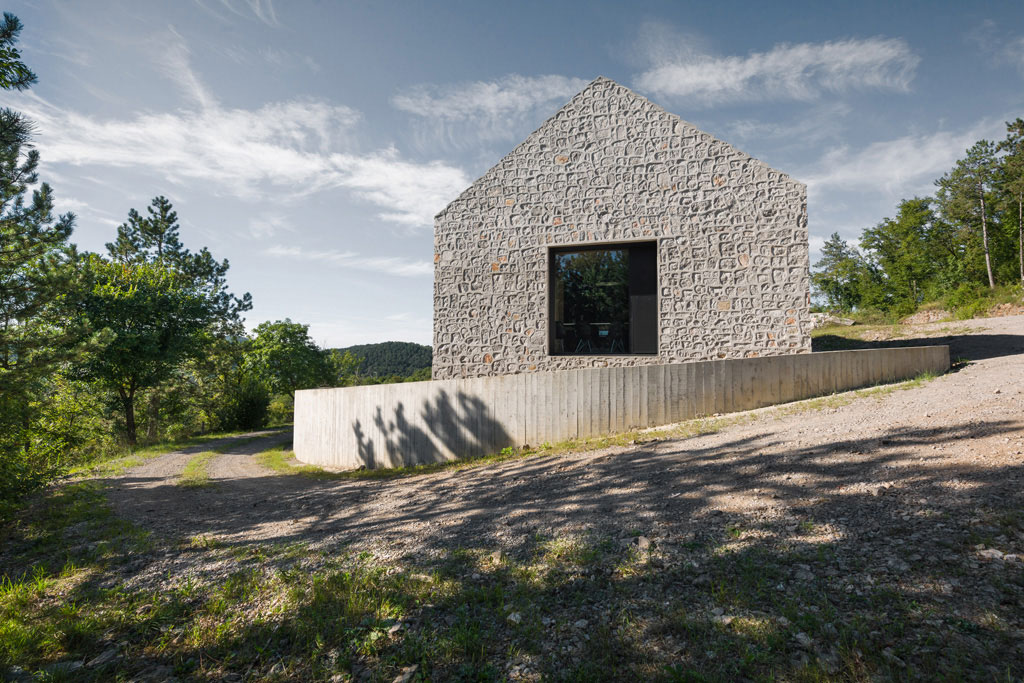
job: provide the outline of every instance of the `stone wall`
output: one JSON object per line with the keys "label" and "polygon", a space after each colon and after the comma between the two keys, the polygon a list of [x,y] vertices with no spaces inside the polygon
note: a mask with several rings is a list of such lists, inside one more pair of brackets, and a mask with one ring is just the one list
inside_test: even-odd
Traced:
{"label": "stone wall", "polygon": [[[808,235],[805,186],[709,135],[618,84],[599,77],[435,218],[433,375],[436,380],[587,367],[623,366],[810,352]],[[655,356],[561,356],[549,354],[548,304],[548,252],[551,247],[649,240],[658,242],[659,353]]]}

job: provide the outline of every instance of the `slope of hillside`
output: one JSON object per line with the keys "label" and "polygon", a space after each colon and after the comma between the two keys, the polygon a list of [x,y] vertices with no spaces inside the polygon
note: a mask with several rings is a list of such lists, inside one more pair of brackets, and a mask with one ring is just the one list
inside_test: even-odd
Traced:
{"label": "slope of hillside", "polygon": [[358,371],[361,375],[369,377],[384,377],[392,375],[407,376],[418,370],[431,367],[432,359],[432,350],[430,346],[408,342],[389,341],[380,343],[358,345],[337,349],[342,352],[347,351],[364,359]]}

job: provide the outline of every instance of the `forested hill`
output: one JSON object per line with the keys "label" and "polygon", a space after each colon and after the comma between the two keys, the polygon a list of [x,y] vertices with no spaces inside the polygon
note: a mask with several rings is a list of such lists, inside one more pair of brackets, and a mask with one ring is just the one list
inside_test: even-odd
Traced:
{"label": "forested hill", "polygon": [[350,351],[353,355],[364,359],[357,372],[364,377],[384,377],[395,375],[403,377],[411,375],[418,370],[432,367],[432,350],[430,346],[407,342],[388,341],[379,343],[359,345],[338,349],[339,352]]}

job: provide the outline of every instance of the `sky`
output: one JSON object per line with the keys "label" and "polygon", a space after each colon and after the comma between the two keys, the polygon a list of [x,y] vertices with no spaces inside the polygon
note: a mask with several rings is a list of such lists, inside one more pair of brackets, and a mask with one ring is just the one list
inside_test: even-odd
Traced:
{"label": "sky", "polygon": [[143,210],[156,195],[168,196],[178,212],[184,246],[230,260],[230,288],[254,296],[247,325],[287,318],[307,324],[315,341],[326,348],[390,340],[431,343],[433,216],[598,75],[610,77],[713,135],[807,184],[811,259],[833,231],[850,240],[894,212],[899,199],[932,194],[933,184],[976,140],[1005,138],[1005,122],[1024,115],[1024,10],[1019,3],[953,2],[567,2],[352,2],[259,0],[83,1],[26,0],[5,5],[25,26],[18,46],[40,80],[28,93],[0,92],[0,104],[25,112],[35,123],[42,178],[53,187],[58,210],[77,214],[74,240],[82,250],[102,251],[132,208]]}

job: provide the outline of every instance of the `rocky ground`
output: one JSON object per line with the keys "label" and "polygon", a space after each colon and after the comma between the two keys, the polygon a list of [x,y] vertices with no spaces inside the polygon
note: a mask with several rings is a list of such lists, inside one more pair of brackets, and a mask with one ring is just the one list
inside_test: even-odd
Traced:
{"label": "rocky ground", "polygon": [[[183,585],[218,587],[245,571],[267,585],[294,580],[294,570],[313,577],[378,571],[369,592],[383,591],[403,607],[389,620],[376,606],[369,617],[385,625],[371,646],[336,643],[333,653],[285,650],[275,658],[258,655],[247,673],[223,664],[186,665],[185,655],[137,654],[132,675],[147,671],[140,658],[159,659],[167,675],[391,680],[394,676],[433,678],[591,679],[942,678],[1020,680],[1024,670],[1024,316],[910,325],[875,334],[870,344],[949,343],[959,363],[950,374],[909,385],[826,398],[703,422],[704,434],[683,438],[653,431],[624,446],[515,459],[479,467],[384,479],[288,476],[263,468],[253,456],[288,435],[271,435],[219,453],[208,462],[208,486],[180,486],[182,472],[194,453],[165,454],[105,483],[103,490],[117,517],[151,533],[149,547],[105,566],[99,587],[167,595]],[[303,627],[248,601],[238,619],[275,621],[297,643]],[[217,649],[195,641],[188,652]],[[869,343],[825,338],[826,344]]]}

